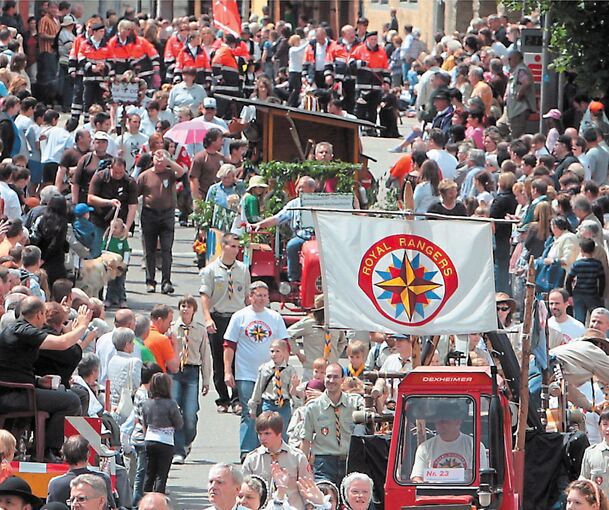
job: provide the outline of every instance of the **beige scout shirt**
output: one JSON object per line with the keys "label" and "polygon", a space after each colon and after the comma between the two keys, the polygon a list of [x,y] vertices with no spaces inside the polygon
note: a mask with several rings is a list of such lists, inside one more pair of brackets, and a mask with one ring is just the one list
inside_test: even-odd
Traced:
{"label": "beige scout shirt", "polygon": [[[235,261],[230,268],[225,265],[220,257],[200,271],[202,283],[198,293],[207,295],[211,301],[211,312],[224,313],[233,313],[240,310],[246,306],[246,297],[249,291],[251,280],[250,274],[248,269],[241,261]],[[229,287],[232,279],[232,296]]]}
{"label": "beige scout shirt", "polygon": [[[272,360],[261,365],[258,370],[257,380],[256,380],[251,399],[248,403],[251,412],[256,413],[259,405],[262,400],[269,400],[275,402],[278,396],[274,379],[276,367]],[[297,375],[296,369],[290,365],[284,364],[280,366],[281,370],[280,380],[285,404],[293,398],[290,392],[290,387],[292,378]]]}
{"label": "beige scout shirt", "polygon": [[[311,450],[314,455],[329,455],[347,457],[351,437],[354,428],[354,424],[352,415],[353,411],[364,409],[364,402],[361,395],[343,393],[337,405],[333,404],[326,391],[321,396],[307,404],[303,432],[303,439],[310,442],[312,446]],[[336,407],[339,407],[339,418],[341,440],[338,444],[336,429]]]}
{"label": "beige scout shirt", "polygon": [[[210,386],[211,370],[211,360],[209,343],[206,329],[198,320],[194,320],[187,327],[179,316],[172,324],[170,329],[177,339],[177,349],[181,359],[182,353],[186,354],[185,365],[199,365],[202,378],[202,386]],[[184,351],[184,344],[186,340],[188,343],[187,351]]]}
{"label": "beige scout shirt", "polygon": [[588,479],[600,484],[600,488],[606,493],[609,489],[609,446],[605,440],[597,444],[590,446],[585,450],[581,466],[581,471],[579,479]]}
{"label": "beige scout shirt", "polygon": [[[305,317],[288,328],[289,341],[292,352],[298,352],[300,348],[295,340],[302,339],[303,347],[303,352],[305,359],[303,363],[303,379],[308,380],[312,378],[312,365],[315,359],[323,357],[326,331],[322,326],[318,325],[312,317]],[[331,340],[331,348],[330,355],[328,359],[328,363],[338,362],[339,357],[345,349],[347,342],[344,332],[333,330],[329,332]]]}
{"label": "beige scout shirt", "polygon": [[305,478],[312,478],[310,467],[306,457],[301,451],[283,442],[281,448],[276,454],[272,455],[267,448],[261,446],[249,453],[243,463],[243,469],[244,475],[257,475],[263,478],[271,489],[270,492],[274,492],[273,482],[271,472],[271,465],[274,461],[278,462],[280,467],[285,469],[289,475],[287,494],[288,500],[291,506],[301,510],[305,509],[305,503],[298,490],[296,482]]}

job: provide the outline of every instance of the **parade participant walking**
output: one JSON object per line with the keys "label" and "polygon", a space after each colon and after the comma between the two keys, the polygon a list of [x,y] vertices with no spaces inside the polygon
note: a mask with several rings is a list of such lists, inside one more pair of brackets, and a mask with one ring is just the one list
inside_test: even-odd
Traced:
{"label": "parade participant walking", "polygon": [[125,160],[117,157],[113,159],[110,167],[97,171],[93,176],[90,182],[87,198],[87,202],[96,209],[91,214],[91,220],[95,227],[96,237],[91,250],[91,257],[95,258],[101,254],[103,235],[109,227],[118,207],[118,216],[125,223],[126,231],[130,231],[137,209],[137,186],[135,180],[126,174]]}
{"label": "parade participant walking", "polygon": [[261,446],[248,454],[243,463],[243,472],[247,475],[256,475],[262,477],[269,487],[273,488],[273,479],[270,467],[275,463],[288,475],[288,483],[285,489],[289,504],[299,510],[304,510],[306,504],[299,492],[297,483],[305,479],[311,479],[311,474],[306,456],[299,450],[288,445],[282,438],[282,431],[284,427],[284,423],[279,413],[271,411],[265,411],[256,418],[256,430]]}
{"label": "parade participant walking", "polygon": [[201,277],[202,283],[200,289],[203,319],[208,333],[213,363],[213,378],[218,397],[216,401],[217,411],[221,413],[227,413],[229,405],[233,405],[233,410],[236,414],[238,410],[238,397],[237,388],[232,388],[231,396],[224,380],[224,355],[223,346],[226,329],[233,314],[246,306],[246,301],[251,280],[248,268],[237,257],[240,248],[239,239],[235,234],[225,233],[222,238],[221,245],[222,251],[219,257],[201,271]]}
{"label": "parade participant walking", "polygon": [[[241,74],[239,70],[240,57],[236,56],[237,41],[236,37],[228,32],[224,36],[224,42],[214,53],[211,62],[213,83],[212,84],[212,92],[237,97],[242,96],[242,83]],[[218,100],[218,115],[223,118],[230,118],[229,113],[229,103],[225,100]]]}
{"label": "parade participant walking", "polygon": [[211,68],[208,56],[201,46],[201,37],[199,31],[194,31],[188,36],[187,43],[178,51],[176,61],[174,72],[174,80],[179,82],[182,78],[182,73],[184,69],[191,68],[195,70],[196,74],[195,82],[200,85],[204,85],[209,81]]}
{"label": "parade participant walking", "polygon": [[318,27],[315,34],[315,39],[311,41],[305,52],[305,59],[302,70],[303,76],[309,85],[315,84],[318,89],[325,89],[331,87],[336,79],[342,80],[346,72],[347,58],[347,54],[343,47],[336,42],[327,37],[327,31],[322,27]]}
{"label": "parade participant walking", "polygon": [[158,150],[153,154],[153,168],[140,174],[137,181],[138,193],[143,199],[143,205],[141,215],[141,224],[143,240],[145,249],[146,269],[146,291],[153,294],[156,290],[156,249],[159,241],[162,261],[161,268],[162,275],[161,282],[161,293],[166,294],[171,294],[175,291],[171,281],[172,253],[175,225],[175,204],[176,182],[186,173],[182,166],[171,160],[167,150]]}
{"label": "parade participant walking", "polygon": [[210,350],[206,329],[195,317],[198,307],[197,301],[191,296],[184,296],[178,301],[179,317],[173,323],[170,331],[176,338],[176,346],[180,359],[179,371],[172,376],[172,396],[182,411],[184,422],[183,428],[175,433],[175,449],[172,464],[182,464],[189,453],[196,436],[199,405],[199,373],[201,373],[201,396],[207,396],[209,389],[209,383],[211,371],[210,361]]}
{"label": "parade participant walking", "polygon": [[220,129],[212,128],[205,135],[203,140],[204,150],[196,154],[192,162],[190,173],[190,185],[193,199],[204,199],[207,195],[209,188],[215,181],[217,172],[222,164],[225,163],[225,158],[220,151],[222,150],[224,143],[223,133]]}
{"label": "parade participant walking", "polygon": [[[224,352],[224,361],[225,383],[232,388],[237,386],[241,408],[240,449],[242,457],[257,447],[257,439],[255,435],[254,422],[250,416],[248,403],[252,396],[257,375],[257,367],[270,359],[269,348],[273,340],[280,339],[287,340],[288,336],[284,321],[279,313],[268,308],[269,302],[269,292],[268,287],[264,282],[258,281],[251,284],[249,290],[250,305],[233,314],[228,325],[225,335]],[[233,359],[235,363],[235,369],[233,374]]]}
{"label": "parade participant walking", "polygon": [[105,25],[98,22],[91,27],[91,37],[84,41],[79,47],[78,66],[83,69],[83,105],[85,122],[88,122],[90,106],[95,103],[99,104],[103,104],[103,90],[102,85],[109,74],[110,70],[110,53],[105,40]]}
{"label": "parade participant walking", "polygon": [[338,485],[345,476],[346,468],[346,458],[349,450],[349,446],[354,428],[353,411],[363,409],[364,403],[361,395],[347,394],[342,391],[343,375],[343,370],[340,364],[332,363],[326,368],[325,383],[326,389],[323,394],[306,406],[304,425],[301,448],[305,454],[314,453],[314,468],[315,481],[328,480]]}
{"label": "parade participant walking", "polygon": [[349,61],[349,67],[352,74],[356,76],[356,83],[355,87],[358,94],[354,112],[357,117],[375,123],[377,118],[377,110],[381,100],[383,82],[390,82],[387,53],[378,44],[378,32],[367,32],[364,44],[357,47],[351,54]]}
{"label": "parade participant walking", "polygon": [[252,396],[248,403],[251,418],[256,419],[259,407],[262,411],[271,411],[278,412],[282,418],[284,423],[283,438],[287,442],[286,430],[292,414],[292,401],[299,383],[296,369],[288,364],[290,353],[289,344],[283,340],[275,340],[271,343],[270,350],[271,360],[260,365]]}

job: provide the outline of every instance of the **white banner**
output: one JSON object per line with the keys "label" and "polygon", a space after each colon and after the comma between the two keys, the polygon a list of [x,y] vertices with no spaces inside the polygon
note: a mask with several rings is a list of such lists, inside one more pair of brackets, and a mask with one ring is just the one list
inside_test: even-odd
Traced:
{"label": "white banner", "polygon": [[386,219],[327,212],[314,212],[315,229],[319,246],[325,302],[325,319],[329,327],[369,331],[420,335],[461,334],[497,330],[491,224],[453,220],[408,221],[401,219]]}

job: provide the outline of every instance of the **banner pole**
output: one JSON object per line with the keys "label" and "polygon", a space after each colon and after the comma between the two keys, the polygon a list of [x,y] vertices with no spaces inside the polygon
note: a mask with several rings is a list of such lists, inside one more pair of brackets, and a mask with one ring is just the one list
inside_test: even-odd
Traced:
{"label": "banner pole", "polygon": [[352,214],[370,216],[394,216],[401,217],[407,220],[413,217],[423,217],[433,219],[454,220],[476,222],[502,224],[518,224],[521,220],[511,220],[491,218],[456,216],[451,216],[433,213],[416,213],[410,208],[403,211],[391,211],[363,209],[346,209],[328,208],[306,207],[294,207],[292,210],[306,211],[311,212],[329,212],[347,214]]}

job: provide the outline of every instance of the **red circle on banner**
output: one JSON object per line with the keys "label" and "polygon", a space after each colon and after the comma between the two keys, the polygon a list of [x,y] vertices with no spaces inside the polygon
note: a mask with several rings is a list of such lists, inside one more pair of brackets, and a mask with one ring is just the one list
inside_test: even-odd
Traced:
{"label": "red circle on banner", "polygon": [[458,278],[456,269],[452,261],[445,251],[434,243],[420,236],[408,234],[397,234],[383,238],[367,249],[361,260],[358,275],[358,285],[370,300],[378,312],[394,323],[405,326],[420,326],[426,324],[435,318],[458,287]]}

